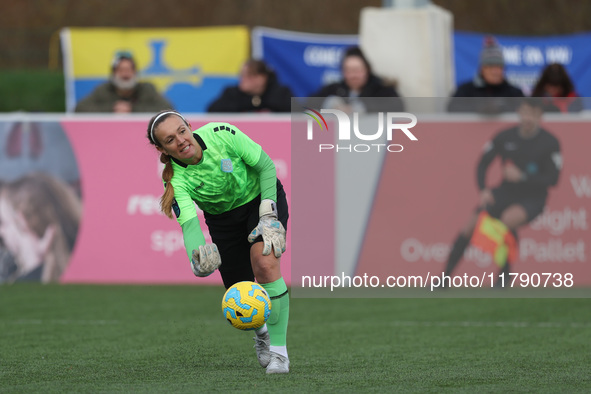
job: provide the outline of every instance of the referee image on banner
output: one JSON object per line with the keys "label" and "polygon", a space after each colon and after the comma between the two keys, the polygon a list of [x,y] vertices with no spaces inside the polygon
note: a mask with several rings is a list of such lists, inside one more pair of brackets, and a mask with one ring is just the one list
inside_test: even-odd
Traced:
{"label": "referee image on banner", "polygon": [[[500,132],[490,141],[486,143],[477,167],[477,181],[480,192],[478,209],[460,232],[452,246],[445,268],[445,275],[450,276],[470,243],[491,255],[503,274],[509,275],[511,263],[515,262],[518,256],[517,239],[517,229],[530,222],[544,210],[549,188],[557,184],[562,164],[562,160],[559,141],[552,133],[540,127],[543,111],[543,102],[537,98],[523,98],[517,110],[520,121],[518,125]],[[491,189],[486,185],[486,173],[490,164],[497,156],[501,158],[503,179],[500,185]],[[498,280],[494,286],[500,285]]]}
{"label": "referee image on banner", "polygon": [[[280,257],[286,249],[286,230],[288,218],[288,208],[285,191],[277,177],[274,163],[261,147],[236,127],[226,123],[209,123],[193,131],[188,121],[179,112],[168,110],[156,114],[149,122],[147,136],[150,142],[160,153],[160,161],[165,164],[162,174],[165,190],[161,200],[161,211],[172,219],[174,214],[182,230],[186,250],[194,275],[205,278],[219,268],[226,289],[239,281],[257,281],[265,289],[272,303],[271,314],[266,324],[256,330],[255,345],[258,360],[268,374],[289,373],[289,362],[286,345],[286,336],[289,312],[289,298],[286,284],[280,272]],[[203,212],[213,243],[206,245],[195,208],[195,202]]]}

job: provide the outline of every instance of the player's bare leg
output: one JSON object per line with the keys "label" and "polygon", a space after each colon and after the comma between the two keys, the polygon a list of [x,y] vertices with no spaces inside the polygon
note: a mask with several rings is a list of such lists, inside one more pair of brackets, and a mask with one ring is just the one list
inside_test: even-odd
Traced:
{"label": "player's bare leg", "polygon": [[281,278],[281,275],[279,259],[275,257],[273,253],[266,256],[262,255],[263,247],[263,242],[257,242],[251,246],[250,253],[252,267],[255,277],[260,284],[273,282]]}

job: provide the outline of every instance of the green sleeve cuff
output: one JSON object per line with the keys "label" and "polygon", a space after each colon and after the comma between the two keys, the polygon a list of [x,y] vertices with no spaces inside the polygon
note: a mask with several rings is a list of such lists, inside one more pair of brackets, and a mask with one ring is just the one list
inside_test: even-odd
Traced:
{"label": "green sleeve cuff", "polygon": [[253,168],[259,173],[261,193],[261,200],[270,199],[277,202],[277,183],[276,170],[275,166],[273,162],[267,154],[262,150],[259,160]]}
{"label": "green sleeve cuff", "polygon": [[185,248],[190,261],[192,257],[192,251],[199,248],[199,246],[205,245],[205,238],[201,229],[198,218],[194,217],[195,218],[190,219],[181,225],[183,235]]}

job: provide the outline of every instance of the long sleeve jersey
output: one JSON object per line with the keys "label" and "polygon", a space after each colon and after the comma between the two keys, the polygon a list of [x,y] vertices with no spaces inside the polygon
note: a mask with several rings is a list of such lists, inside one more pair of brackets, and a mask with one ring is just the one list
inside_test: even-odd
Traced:
{"label": "long sleeve jersey", "polygon": [[559,142],[554,136],[544,129],[540,129],[532,138],[523,138],[519,131],[519,127],[514,127],[501,132],[485,145],[484,151],[477,168],[477,181],[480,191],[486,187],[485,179],[487,168],[496,156],[500,156],[503,164],[509,161],[513,162],[524,174],[524,178],[519,182],[508,182],[503,179],[503,186],[523,196],[538,196],[544,199],[547,195],[547,189],[557,184],[562,164],[562,159]]}
{"label": "long sleeve jersey", "polygon": [[226,123],[208,123],[192,133],[203,151],[203,156],[200,162],[194,165],[189,165],[173,159],[172,163],[174,174],[170,182],[174,188],[173,210],[182,229],[188,258],[191,258],[191,251],[206,243],[197,218],[195,203],[202,211],[215,215],[230,211],[251,201],[260,194],[262,199],[270,199],[276,202],[276,172],[274,164],[261,147],[236,127]]}

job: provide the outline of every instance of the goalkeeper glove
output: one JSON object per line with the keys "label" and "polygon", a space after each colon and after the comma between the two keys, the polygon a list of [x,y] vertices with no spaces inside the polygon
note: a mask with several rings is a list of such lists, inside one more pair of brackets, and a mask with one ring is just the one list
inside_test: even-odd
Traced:
{"label": "goalkeeper glove", "polygon": [[273,247],[275,257],[279,258],[286,249],[286,232],[282,224],[278,221],[276,203],[270,199],[266,199],[261,201],[259,208],[259,223],[252,231],[248,237],[248,240],[251,244],[259,235],[262,236],[264,244],[263,253],[265,256],[270,254]]}
{"label": "goalkeeper glove", "polygon": [[191,267],[195,275],[199,277],[207,277],[221,266],[221,257],[217,247],[214,243],[200,246],[199,249],[192,252]]}

